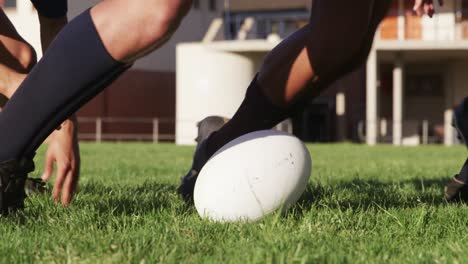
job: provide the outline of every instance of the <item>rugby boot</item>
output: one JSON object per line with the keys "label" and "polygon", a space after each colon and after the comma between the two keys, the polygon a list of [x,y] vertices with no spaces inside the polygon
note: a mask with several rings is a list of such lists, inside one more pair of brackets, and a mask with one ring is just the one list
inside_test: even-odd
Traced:
{"label": "rugby boot", "polygon": [[28,197],[37,194],[41,194],[46,192],[47,190],[47,186],[45,182],[42,179],[38,178],[27,178],[25,184],[25,193],[27,196]]}
{"label": "rugby boot", "polygon": [[178,188],[178,192],[183,200],[188,204],[193,204],[193,195],[195,186],[199,173],[210,157],[206,153],[206,140],[199,144],[194,154],[192,166],[189,171],[185,176],[181,178],[181,182]]}
{"label": "rugby boot", "polygon": [[195,141],[199,144],[208,138],[213,132],[217,131],[225,124],[229,121],[229,119],[224,117],[218,116],[210,116],[197,123],[198,131],[197,139],[196,137]]}
{"label": "rugby boot", "polygon": [[447,202],[468,202],[468,185],[464,182],[460,180],[456,176],[450,180],[446,185],[444,191],[444,197]]}
{"label": "rugby boot", "polygon": [[468,97],[466,97],[461,104],[454,109],[453,124],[453,125],[456,129],[458,133],[459,138],[464,142],[467,147],[468,147]]}
{"label": "rugby boot", "polygon": [[178,192],[183,200],[188,204],[193,204],[193,195],[196,181],[199,173],[211,156],[208,154],[207,147],[207,140],[210,135],[214,132],[218,131],[228,120],[228,119],[221,117],[215,116],[211,116],[206,118],[198,123],[198,135],[196,139],[198,143],[196,149],[193,159],[192,166],[189,171],[185,176],[181,178],[181,182],[178,188]]}
{"label": "rugby boot", "polygon": [[34,164],[32,160],[23,160],[19,162],[15,160],[9,160],[11,161],[0,162],[0,213],[5,216],[12,212],[23,209],[24,207],[24,199],[26,198],[25,189],[25,184],[27,177],[27,173],[34,171]]}

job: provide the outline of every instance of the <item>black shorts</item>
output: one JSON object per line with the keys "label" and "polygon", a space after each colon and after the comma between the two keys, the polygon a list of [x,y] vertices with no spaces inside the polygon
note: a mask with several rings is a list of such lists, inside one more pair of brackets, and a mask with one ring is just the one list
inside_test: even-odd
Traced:
{"label": "black shorts", "polygon": [[380,23],[386,15],[391,6],[392,0],[313,0],[310,22],[311,27],[308,48],[312,61],[313,67],[319,78],[326,77],[333,79],[335,74],[343,74],[337,71],[337,65],[344,65],[340,71],[349,71],[356,67],[356,64],[361,64],[366,58],[372,46],[373,39],[377,28]]}
{"label": "black shorts", "polygon": [[51,18],[57,18],[66,16],[68,9],[68,5],[67,0],[31,0],[34,6],[37,10],[40,15]]}

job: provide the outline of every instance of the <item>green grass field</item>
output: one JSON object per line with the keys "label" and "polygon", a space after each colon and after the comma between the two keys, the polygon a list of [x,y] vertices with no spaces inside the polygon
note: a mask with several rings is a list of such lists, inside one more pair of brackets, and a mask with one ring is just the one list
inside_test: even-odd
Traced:
{"label": "green grass field", "polygon": [[[194,209],[185,207],[176,194],[176,188],[180,176],[185,173],[190,163],[193,148],[168,145],[134,144],[83,144],[82,148],[83,164],[80,191],[70,209],[54,204],[48,196],[36,197],[30,200],[24,213],[16,216],[0,219],[0,263],[34,262],[79,263],[218,263],[222,262],[235,263],[378,263],[382,262],[401,263],[468,263],[468,205],[448,205],[441,200],[444,182],[457,171],[468,155],[463,147],[449,148],[439,146],[408,148],[396,148],[389,146],[369,147],[357,145],[309,145],[313,160],[313,171],[308,189],[300,203],[285,215],[273,215],[257,223],[215,224],[200,219]],[[42,170],[42,149],[37,158],[37,177]]]}

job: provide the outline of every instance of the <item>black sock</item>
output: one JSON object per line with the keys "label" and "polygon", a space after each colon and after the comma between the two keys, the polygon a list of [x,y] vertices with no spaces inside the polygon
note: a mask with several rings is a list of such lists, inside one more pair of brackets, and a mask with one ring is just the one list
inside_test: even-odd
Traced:
{"label": "black sock", "polygon": [[224,125],[219,131],[213,133],[207,140],[207,155],[210,156],[213,154],[223,146],[236,138],[248,133],[260,130],[270,129],[282,121],[289,117],[292,110],[279,107],[273,104],[265,95],[258,83],[256,77],[248,87],[245,98],[241,105],[231,120]]}
{"label": "black sock", "polygon": [[105,48],[92,21],[89,10],[87,10],[68,24],[57,37],[39,63],[36,65],[0,114],[0,161],[23,158],[32,158],[35,151],[45,138],[66,119],[97,94],[129,67],[113,59]]}
{"label": "black sock", "polygon": [[458,174],[456,178],[461,181],[465,183],[468,183],[468,159],[467,159],[459,174]]}

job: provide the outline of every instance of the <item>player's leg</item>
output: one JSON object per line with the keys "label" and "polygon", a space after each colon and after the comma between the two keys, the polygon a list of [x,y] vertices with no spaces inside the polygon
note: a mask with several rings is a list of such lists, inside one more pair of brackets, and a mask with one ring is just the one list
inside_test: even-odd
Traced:
{"label": "player's leg", "polygon": [[459,201],[468,202],[468,158],[465,163],[460,172],[449,181],[446,185],[444,191],[444,197],[446,201],[451,202],[457,202]]}
{"label": "player's leg", "polygon": [[42,50],[45,51],[50,44],[58,33],[68,21],[67,18],[68,4],[68,0],[57,0],[53,1],[47,0],[31,0],[38,13],[40,28]]}
{"label": "player's leg", "polygon": [[[131,1],[119,0],[102,2],[89,11],[84,12],[63,29],[42,59],[29,75],[10,101],[0,118],[0,126],[10,126],[9,132],[0,131],[0,160],[15,159],[23,155],[24,150],[32,144],[34,149],[39,141],[37,134],[45,136],[43,131],[51,132],[60,122],[54,119],[64,119],[102,89],[104,85],[99,83],[113,78],[127,68],[133,61],[158,47],[167,40],[178,25],[190,5],[189,1],[157,0]],[[46,98],[44,103],[36,99]],[[17,133],[23,134],[18,138]],[[24,119],[29,116],[31,120]],[[14,120],[25,120],[19,122]]]}
{"label": "player's leg", "polygon": [[466,97],[455,109],[454,113],[454,117],[453,124],[457,131],[459,137],[465,144],[468,148],[468,97]]}
{"label": "player's leg", "polygon": [[21,159],[31,160],[37,147],[57,126],[98,93],[123,72],[135,60],[160,46],[169,38],[191,6],[191,0],[143,0],[137,1],[115,0],[101,2],[90,10],[86,11],[69,23],[59,34],[38,64],[33,69],[10,100],[0,116],[0,177],[7,182],[19,181],[15,188],[7,190],[3,188],[0,193],[7,197],[1,205],[4,213],[11,207],[17,207],[14,199],[8,196],[18,196],[26,170],[21,168]]}
{"label": "player's leg", "polygon": [[[311,23],[283,42],[266,56],[265,62],[258,75],[249,88],[244,102],[239,110],[230,122],[224,127],[222,132],[214,134],[208,145],[209,153],[213,153],[231,140],[246,133],[260,129],[271,128],[294,112],[302,109],[303,100],[309,100],[317,96],[327,87],[329,83],[354,70],[365,62],[371,47],[376,29],[388,10],[390,1],[378,1],[378,5],[370,1],[362,1],[358,4],[352,2],[340,7],[341,11],[332,9],[343,1],[315,1],[311,18]],[[254,113],[258,113],[267,117],[266,122],[250,122],[257,118]],[[249,92],[253,93],[252,106],[248,106]],[[261,108],[256,106],[262,101],[267,112],[262,113]],[[355,13],[350,14],[343,10],[354,7]],[[241,114],[243,106],[248,109],[245,114]],[[270,121],[271,116],[277,116],[277,118]],[[283,114],[274,115],[275,111]],[[255,124],[261,127],[256,128]]]}
{"label": "player's leg", "polygon": [[[455,201],[461,200],[468,203],[468,158],[461,170],[446,186],[444,192],[444,196],[446,200],[450,202]],[[454,113],[454,125],[457,130],[458,134],[460,138],[466,145],[468,148],[468,97],[466,97],[459,106],[456,107]]]}
{"label": "player's leg", "polygon": [[246,96],[240,107],[232,119],[218,131],[214,133],[203,143],[198,146],[191,170],[183,179],[178,191],[187,202],[192,199],[194,185],[199,172],[209,157],[225,144],[242,135],[253,131],[270,128],[290,116],[293,112],[301,110],[304,102],[320,94],[327,85],[364,62],[372,44],[374,34],[377,26],[388,10],[391,1],[365,1],[319,0],[313,2],[311,20],[309,24],[285,40],[271,52],[267,56],[260,72],[248,88]]}

